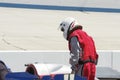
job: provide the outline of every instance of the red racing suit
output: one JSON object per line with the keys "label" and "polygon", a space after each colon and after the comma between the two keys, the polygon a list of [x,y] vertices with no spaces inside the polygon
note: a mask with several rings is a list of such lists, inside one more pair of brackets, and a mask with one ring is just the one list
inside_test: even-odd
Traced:
{"label": "red racing suit", "polygon": [[69,42],[69,49],[71,52],[70,39],[73,37],[77,37],[78,40],[80,45],[81,45],[82,51],[82,56],[80,53],[79,57],[80,55],[80,58],[78,62],[79,65],[83,65],[82,72],[82,76],[87,78],[87,80],[94,80],[96,72],[96,65],[98,58],[98,53],[97,55],[96,50],[94,42],[92,38],[88,35],[87,34],[87,33],[79,29],[77,29],[75,30],[69,34],[68,40]]}

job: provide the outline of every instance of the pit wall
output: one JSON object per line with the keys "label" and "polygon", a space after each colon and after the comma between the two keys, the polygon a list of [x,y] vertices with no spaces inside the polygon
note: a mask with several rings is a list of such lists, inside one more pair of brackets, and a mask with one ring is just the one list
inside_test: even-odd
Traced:
{"label": "pit wall", "polygon": [[[26,67],[25,68],[25,64],[34,63],[51,63],[60,64],[69,65],[69,60],[70,54],[69,56],[69,51],[1,51],[0,54],[0,59],[4,61],[7,65],[7,66],[11,68],[12,71],[25,71]],[[118,50],[100,50],[98,51],[97,51],[99,55],[99,59],[97,67],[109,67],[116,70],[120,72],[120,63],[119,65],[120,57],[119,59],[120,55],[120,51]]]}

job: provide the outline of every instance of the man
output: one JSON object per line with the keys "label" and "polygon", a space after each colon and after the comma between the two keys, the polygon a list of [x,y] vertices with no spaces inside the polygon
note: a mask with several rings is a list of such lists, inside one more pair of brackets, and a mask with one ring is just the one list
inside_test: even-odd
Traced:
{"label": "man", "polygon": [[95,78],[96,70],[96,66],[98,58],[98,53],[97,55],[93,39],[84,31],[81,29],[84,28],[80,25],[78,23],[74,18],[69,17],[67,18],[60,23],[60,28],[63,33],[64,38],[68,41],[69,48],[71,57],[70,60],[71,67],[72,71],[72,73],[75,73],[76,74],[87,78],[87,80],[94,80]]}

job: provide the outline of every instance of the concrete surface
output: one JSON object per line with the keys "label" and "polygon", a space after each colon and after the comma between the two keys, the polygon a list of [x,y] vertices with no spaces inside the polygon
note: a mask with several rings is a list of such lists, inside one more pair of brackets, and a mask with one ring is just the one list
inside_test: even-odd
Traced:
{"label": "concrete surface", "polygon": [[120,0],[103,0],[105,1],[101,0],[73,0],[75,1],[71,0],[0,0],[1,3],[11,3],[24,4],[28,4],[43,5],[49,5],[64,6],[72,6],[76,7],[74,6],[81,7],[91,7],[94,8],[92,7],[96,8],[94,7],[99,8],[113,8],[117,9],[115,8],[120,9]]}
{"label": "concrete surface", "polygon": [[90,12],[70,11],[50,10],[34,9],[30,9],[10,8],[6,8],[0,7],[0,50],[6,51],[13,50],[18,50],[16,51],[23,50],[68,50],[67,45],[67,41],[63,38],[62,34],[58,29],[59,24],[61,21],[62,20],[67,17],[73,17],[77,19],[80,24],[84,26],[84,30],[87,32],[94,38],[96,45],[97,50],[119,50],[120,48],[120,13],[110,13]]}

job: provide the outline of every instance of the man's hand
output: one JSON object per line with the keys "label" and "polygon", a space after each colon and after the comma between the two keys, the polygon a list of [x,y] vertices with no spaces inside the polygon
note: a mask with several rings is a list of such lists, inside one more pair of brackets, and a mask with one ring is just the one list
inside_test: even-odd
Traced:
{"label": "man's hand", "polygon": [[78,72],[78,64],[75,65],[71,67],[72,71],[71,73],[74,74],[77,72]]}
{"label": "man's hand", "polygon": [[71,74],[75,74],[75,72],[76,71],[72,70]]}

